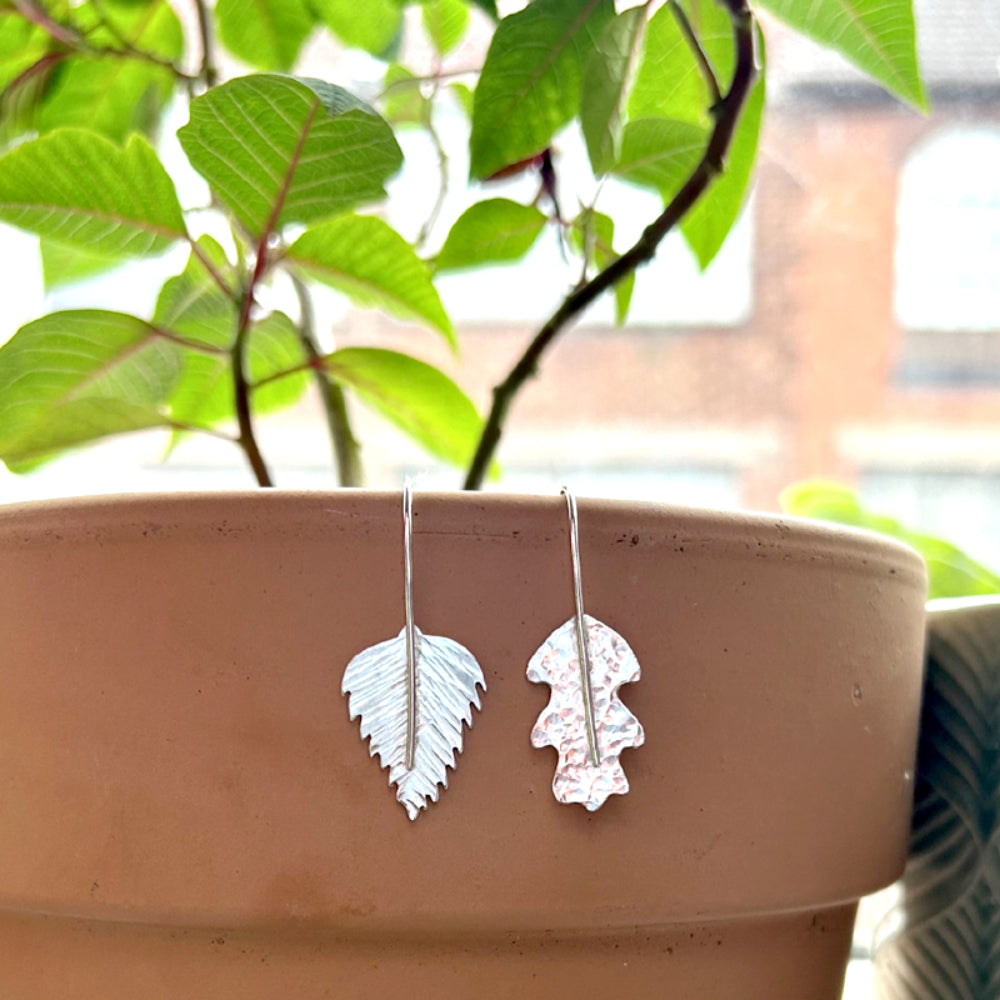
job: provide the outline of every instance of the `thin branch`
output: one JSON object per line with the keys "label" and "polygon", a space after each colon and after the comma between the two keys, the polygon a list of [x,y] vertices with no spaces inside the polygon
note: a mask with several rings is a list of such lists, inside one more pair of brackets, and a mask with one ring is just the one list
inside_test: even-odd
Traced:
{"label": "thin branch", "polygon": [[722,95],[718,79],[705,51],[684,9],[677,0],[668,0],[668,4],[691,50],[709,89],[711,100],[711,107],[713,111],[722,101]]}
{"label": "thin branch", "polygon": [[308,368],[313,371],[324,409],[340,486],[355,487],[363,485],[363,473],[360,454],[360,446],[353,434],[344,394],[340,386],[330,378],[322,365],[322,356],[315,333],[315,323],[312,302],[308,289],[299,277],[289,273],[299,302],[300,314],[298,333],[309,360]]}
{"label": "thin branch", "polygon": [[406,76],[388,83],[376,97],[376,101],[384,99],[390,92],[401,87],[414,86],[429,82],[436,84],[466,76],[479,76],[480,68],[468,68],[464,69],[445,71],[438,71],[432,74],[422,75]]}
{"label": "thin branch", "polygon": [[229,299],[236,301],[238,297],[235,291],[220,273],[203,249],[193,237],[186,235],[193,254],[205,268],[208,273],[219,288]]}
{"label": "thin branch", "polygon": [[592,279],[569,294],[560,306],[539,331],[505,379],[494,388],[492,405],[464,483],[465,489],[479,489],[491,464],[503,430],[510,405],[527,380],[535,375],[541,358],[562,330],[602,294],[631,272],[654,257],[659,244],[705,192],[714,178],[720,174],[744,103],[755,78],[754,19],[744,0],[723,0],[732,21],[736,64],[730,88],[715,108],[715,123],[704,153],[690,176],[661,214],[650,224],[632,247]]}
{"label": "thin branch", "polygon": [[315,370],[315,365],[313,362],[307,361],[296,365],[273,372],[259,379],[248,381],[248,387],[249,391],[254,392],[271,384],[293,375]]}
{"label": "thin branch", "polygon": [[449,161],[447,152],[433,123],[433,102],[439,88],[439,81],[435,81],[433,89],[423,107],[424,126],[431,139],[437,156],[439,181],[437,196],[429,214],[423,224],[415,242],[415,248],[419,249],[424,245],[437,221],[446,199],[450,180],[449,175]]}
{"label": "thin branch", "polygon": [[260,241],[253,273],[243,293],[236,335],[232,352],[232,360],[235,406],[239,430],[238,442],[245,454],[260,487],[271,487],[273,483],[255,437],[250,404],[250,389],[246,371],[247,339],[251,329],[251,314],[255,297],[255,290],[267,267],[267,233],[266,230]]}
{"label": "thin branch", "polygon": [[177,80],[192,81],[196,79],[183,71],[173,62],[137,46],[122,36],[119,30],[98,11],[102,25],[117,39],[122,47],[95,45],[73,27],[63,24],[56,20],[45,10],[31,0],[13,0],[13,4],[22,17],[41,28],[54,40],[64,45],[71,50],[88,56],[134,59],[146,62],[169,71]]}
{"label": "thin branch", "polygon": [[187,338],[163,327],[150,324],[150,329],[156,336],[169,341],[181,347],[206,355],[228,357],[230,353],[228,348],[209,345],[198,341]]}
{"label": "thin branch", "polygon": [[234,435],[208,427],[171,419],[166,424],[176,431],[188,433],[194,433],[206,435],[231,444],[239,445],[239,439]]}
{"label": "thin branch", "polygon": [[70,48],[76,48],[85,43],[78,33],[54,20],[46,11],[30,0],[13,0],[13,4],[22,17],[46,31],[53,40],[60,42]]}
{"label": "thin branch", "polygon": [[214,56],[214,43],[210,15],[205,0],[194,0],[197,14],[202,54],[202,60],[199,75],[207,88],[211,88],[217,83],[219,75]]}

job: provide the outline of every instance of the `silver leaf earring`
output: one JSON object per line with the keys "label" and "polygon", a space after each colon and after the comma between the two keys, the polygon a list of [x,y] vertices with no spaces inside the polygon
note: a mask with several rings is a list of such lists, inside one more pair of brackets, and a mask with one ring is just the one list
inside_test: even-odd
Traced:
{"label": "silver leaf earring", "polygon": [[567,503],[576,615],[554,631],[533,655],[526,670],[529,681],[551,685],[551,697],[530,734],[533,747],[553,746],[559,754],[552,787],[555,798],[562,803],[581,803],[591,812],[601,807],[611,794],[627,794],[630,785],[618,758],[624,748],[641,746],[645,739],[642,725],[617,696],[621,685],[639,680],[640,665],[625,639],[607,625],[584,613],[577,506],[571,491],[562,488]]}
{"label": "silver leaf earring", "polygon": [[447,787],[447,768],[454,768],[463,746],[463,724],[472,727],[473,707],[481,708],[478,687],[487,688],[481,668],[469,650],[448,637],[425,635],[414,625],[412,549],[412,490],[408,482],[403,488],[403,522],[405,626],[398,636],[360,651],[347,665],[342,682],[342,693],[347,695],[350,720],[360,717],[360,737],[370,740],[369,755],[379,755],[381,767],[389,769],[389,783],[396,786],[396,799],[404,806],[411,820],[439,797],[439,786]]}

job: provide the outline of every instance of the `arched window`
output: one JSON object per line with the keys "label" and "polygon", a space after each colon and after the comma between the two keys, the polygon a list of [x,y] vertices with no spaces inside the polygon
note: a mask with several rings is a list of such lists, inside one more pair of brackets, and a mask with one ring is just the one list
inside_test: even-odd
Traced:
{"label": "arched window", "polygon": [[897,215],[895,310],[899,323],[910,330],[1000,331],[1000,129],[984,127],[963,127],[936,134],[912,153],[901,173]]}

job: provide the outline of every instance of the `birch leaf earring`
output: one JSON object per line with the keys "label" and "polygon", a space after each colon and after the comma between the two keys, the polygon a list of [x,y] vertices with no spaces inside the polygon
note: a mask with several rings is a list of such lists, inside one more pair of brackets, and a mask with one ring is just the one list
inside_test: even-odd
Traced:
{"label": "birch leaf earring", "polygon": [[640,679],[640,665],[625,639],[605,624],[585,613],[583,604],[577,505],[569,489],[561,490],[567,501],[576,614],[551,634],[530,659],[526,673],[529,681],[551,685],[551,697],[530,734],[533,747],[554,746],[559,756],[552,787],[555,798],[562,803],[582,803],[590,812],[600,808],[611,794],[627,794],[630,785],[618,758],[623,749],[642,745],[645,733],[638,720],[617,696],[620,686]]}
{"label": "birch leaf earring", "polygon": [[360,737],[368,739],[370,756],[379,755],[381,767],[389,769],[389,783],[396,786],[396,797],[413,821],[430,801],[437,802],[440,786],[447,787],[447,769],[456,767],[456,755],[463,750],[463,725],[472,726],[473,708],[481,708],[478,687],[487,688],[481,668],[469,650],[448,637],[425,635],[414,624],[412,574],[412,491],[408,482],[403,489],[405,626],[397,636],[361,651],[347,664],[342,683],[342,693],[347,695],[350,719],[360,718]]}

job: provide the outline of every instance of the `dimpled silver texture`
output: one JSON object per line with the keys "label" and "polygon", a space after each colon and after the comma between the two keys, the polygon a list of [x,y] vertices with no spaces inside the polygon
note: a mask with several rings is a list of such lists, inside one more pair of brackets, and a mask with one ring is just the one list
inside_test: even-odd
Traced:
{"label": "dimpled silver texture", "polygon": [[621,685],[639,680],[640,665],[624,638],[608,626],[588,615],[584,615],[591,670],[592,703],[597,754],[591,755],[580,661],[576,618],[570,619],[551,634],[531,658],[526,675],[531,682],[550,684],[552,689],[550,701],[539,717],[531,733],[531,744],[538,748],[552,746],[558,751],[559,759],[552,786],[555,798],[562,803],[580,803],[590,811],[600,808],[610,795],[625,795],[629,790],[629,781],[618,759],[623,749],[641,746],[645,739],[642,725],[617,696]]}
{"label": "dimpled silver texture", "polygon": [[[342,692],[347,695],[350,719],[360,718],[361,739],[369,739],[370,756],[379,755],[381,767],[389,769],[389,783],[396,786],[396,797],[412,820],[432,801],[438,801],[440,787],[447,787],[448,767],[454,768],[463,746],[463,725],[472,725],[473,707],[481,708],[478,687],[486,688],[482,670],[469,650],[448,637],[425,635],[415,628],[415,700],[408,697],[409,675],[406,627],[398,636],[365,649],[350,661],[343,676]],[[415,748],[408,768],[407,755],[408,744]]]}

